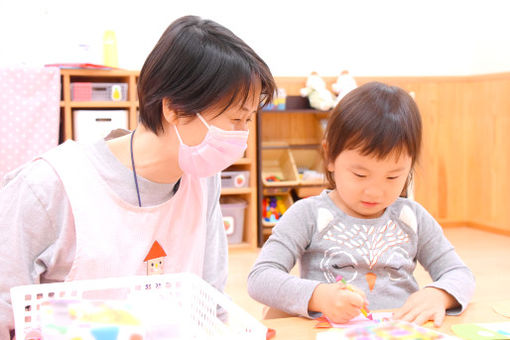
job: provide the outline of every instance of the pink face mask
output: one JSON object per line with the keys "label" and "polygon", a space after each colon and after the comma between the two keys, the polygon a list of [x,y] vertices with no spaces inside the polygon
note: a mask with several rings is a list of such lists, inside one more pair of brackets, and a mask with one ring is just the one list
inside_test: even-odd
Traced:
{"label": "pink face mask", "polygon": [[209,177],[223,170],[232,164],[242,156],[247,147],[247,142],[249,131],[230,131],[221,129],[206,122],[198,112],[197,117],[207,126],[208,131],[204,139],[200,144],[193,146],[189,146],[184,144],[175,124],[174,127],[180,143],[179,152],[179,166],[181,170],[191,175],[199,177]]}

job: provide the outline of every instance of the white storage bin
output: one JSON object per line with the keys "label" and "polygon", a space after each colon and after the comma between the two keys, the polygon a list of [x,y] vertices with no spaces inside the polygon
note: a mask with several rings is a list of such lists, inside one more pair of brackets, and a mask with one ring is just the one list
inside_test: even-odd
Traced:
{"label": "white storage bin", "polygon": [[220,206],[222,213],[223,217],[223,221],[229,244],[237,244],[241,243],[243,238],[244,220],[244,215],[245,209],[247,205],[246,201],[239,198],[233,197],[222,197],[220,201]]}
{"label": "white storage bin", "polygon": [[[56,330],[60,333],[57,339],[93,339],[92,332],[102,331],[106,328],[110,331],[118,331],[119,339],[129,339],[140,335],[145,339],[142,333],[154,333],[154,324],[158,325],[156,332],[165,331],[152,339],[236,339],[265,340],[267,331],[266,327],[220,292],[196,275],[187,273],[126,277],[21,286],[11,288],[11,295],[17,339],[38,338],[42,334],[53,334]],[[103,313],[107,321],[100,324],[92,322],[89,314],[84,315],[87,319],[80,320],[80,301],[84,302],[82,310],[92,303],[102,302],[110,306],[125,306],[131,308],[118,311],[112,315]],[[118,316],[130,314],[142,321],[133,327],[119,321]],[[152,320],[152,313],[166,307],[166,312],[156,315],[157,320]],[[110,300],[98,300],[96,296],[104,296],[106,293]],[[147,310],[151,314],[147,317],[140,317],[140,313]],[[67,319],[67,323],[51,324],[57,320]],[[60,314],[47,315],[52,309]],[[135,331],[137,335],[128,334]],[[154,310],[150,309],[152,303]]]}
{"label": "white storage bin", "polygon": [[73,110],[73,122],[74,140],[81,141],[94,141],[106,137],[112,130],[120,128],[124,129],[128,129],[128,114],[127,110]]}
{"label": "white storage bin", "polygon": [[221,174],[221,184],[222,188],[244,188],[249,186],[250,172],[248,171],[223,171]]}

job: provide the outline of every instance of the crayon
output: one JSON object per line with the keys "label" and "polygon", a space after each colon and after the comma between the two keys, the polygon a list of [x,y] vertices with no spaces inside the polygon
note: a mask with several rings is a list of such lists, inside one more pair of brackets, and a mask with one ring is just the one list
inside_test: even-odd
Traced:
{"label": "crayon", "polygon": [[[338,275],[336,279],[337,282],[340,281],[345,285],[346,289],[350,290],[350,291],[354,292],[353,288],[349,285],[346,282],[341,275]],[[368,319],[373,320],[373,316],[372,315],[368,310],[363,307],[360,310],[363,315]]]}

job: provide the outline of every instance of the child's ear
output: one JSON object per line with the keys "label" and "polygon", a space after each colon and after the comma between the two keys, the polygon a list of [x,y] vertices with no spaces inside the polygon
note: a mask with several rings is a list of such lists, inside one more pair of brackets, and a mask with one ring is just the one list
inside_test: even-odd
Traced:
{"label": "child's ear", "polygon": [[162,113],[163,117],[167,123],[169,123],[173,125],[176,125],[178,120],[177,116],[174,111],[170,109],[170,99],[166,98],[163,98],[162,103]]}
{"label": "child's ear", "polygon": [[329,160],[328,145],[326,141],[327,140],[322,140],[322,148],[323,158],[326,165],[326,169],[330,172],[334,172],[334,162],[333,162]]}

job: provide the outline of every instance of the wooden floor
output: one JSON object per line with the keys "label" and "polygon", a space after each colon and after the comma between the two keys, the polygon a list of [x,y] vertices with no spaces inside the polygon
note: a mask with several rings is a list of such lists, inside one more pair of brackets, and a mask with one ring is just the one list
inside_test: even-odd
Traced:
{"label": "wooden floor", "polygon": [[[473,301],[479,299],[510,300],[510,237],[463,227],[445,229],[445,235],[455,247],[460,256],[473,272],[477,282],[477,286]],[[226,290],[234,302],[258,319],[261,319],[263,306],[249,297],[246,288],[246,282],[247,276],[258,254],[258,250],[233,250],[229,256],[229,275]],[[430,277],[420,266],[416,271],[415,275],[420,285],[430,282]],[[297,274],[296,269],[292,273]]]}

